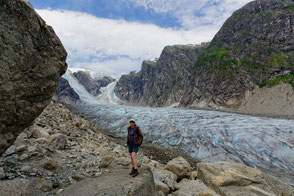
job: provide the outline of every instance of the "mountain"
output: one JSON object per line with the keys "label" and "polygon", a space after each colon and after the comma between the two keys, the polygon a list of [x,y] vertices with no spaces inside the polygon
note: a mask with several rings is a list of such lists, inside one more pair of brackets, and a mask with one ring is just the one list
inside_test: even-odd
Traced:
{"label": "mountain", "polygon": [[207,48],[208,43],[204,43],[200,45],[183,45],[169,46],[165,47],[158,60],[152,61],[143,61],[141,71],[137,72],[131,72],[130,74],[122,76],[115,87],[115,94],[121,99],[129,103],[142,105],[157,106],[167,106],[180,101],[185,92],[185,89],[188,84],[193,73],[194,65],[197,61],[197,57]]}
{"label": "mountain", "polygon": [[36,13],[28,1],[18,0],[1,0],[0,3],[0,92],[0,155],[9,147],[20,133],[33,122],[33,121],[43,110],[49,103],[58,86],[59,77],[64,74],[67,68],[66,60],[67,54],[62,44],[52,28],[46,24],[44,20]]}
{"label": "mountain", "polygon": [[61,103],[70,104],[78,104],[82,103],[79,96],[69,84],[69,83],[65,78],[61,77],[59,80],[59,85],[57,90],[53,97],[53,99]]}
{"label": "mountain", "polygon": [[96,96],[100,95],[101,93],[100,89],[103,87],[105,87],[109,84],[115,81],[116,80],[112,78],[107,76],[101,77],[95,77],[93,78],[89,72],[80,70],[76,72],[73,72],[73,74],[80,84],[84,86],[85,88],[91,95]]}
{"label": "mountain", "polygon": [[[122,76],[118,82],[115,91],[116,95],[128,103],[137,105],[160,106],[168,106],[174,104],[183,107],[189,107],[235,111],[245,112],[245,109],[238,109],[242,106],[248,109],[246,105],[247,102],[251,103],[257,93],[264,88],[272,87],[281,83],[294,87],[294,2],[289,0],[258,0],[249,3],[240,9],[234,12],[226,21],[219,31],[208,45],[198,46],[198,50],[190,46],[169,46],[164,49],[158,61],[154,62],[143,62],[141,70],[137,73],[131,72],[130,74]],[[276,111],[266,110],[262,106],[258,112],[272,113],[274,115]],[[286,108],[289,101],[286,100],[280,104],[282,108]],[[288,89],[287,92],[294,96],[293,89]],[[279,91],[275,94],[285,93],[285,91]],[[293,111],[288,113],[294,117]],[[268,92],[263,96],[269,96]],[[276,104],[269,101],[268,104]]]}

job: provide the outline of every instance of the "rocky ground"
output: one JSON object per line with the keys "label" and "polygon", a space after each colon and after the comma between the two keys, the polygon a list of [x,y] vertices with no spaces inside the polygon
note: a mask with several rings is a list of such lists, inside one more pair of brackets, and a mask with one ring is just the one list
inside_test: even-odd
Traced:
{"label": "rocky ground", "polygon": [[[146,195],[146,185],[152,190],[147,194],[152,195],[171,195],[188,196],[205,194],[210,195],[233,195],[239,186],[243,186],[242,190],[259,196],[261,192],[271,195],[279,194],[290,195],[294,193],[293,188],[255,169],[236,164],[224,163],[208,164],[202,163],[197,165],[197,161],[184,156],[189,162],[181,157],[177,157],[179,152],[168,151],[145,144],[137,156],[140,174],[135,181],[128,173],[131,167],[128,151],[124,143],[119,139],[110,137],[97,130],[93,125],[86,120],[71,112],[64,105],[52,102],[35,121],[31,126],[21,133],[14,143],[0,158],[0,196],[21,195],[74,195],[78,192],[89,195],[97,195],[97,191],[107,193],[106,195],[114,195],[115,189],[119,195]],[[108,186],[106,182],[115,182],[116,186]],[[131,189],[126,188],[128,183],[132,185]],[[197,179],[197,169],[200,174]]]}

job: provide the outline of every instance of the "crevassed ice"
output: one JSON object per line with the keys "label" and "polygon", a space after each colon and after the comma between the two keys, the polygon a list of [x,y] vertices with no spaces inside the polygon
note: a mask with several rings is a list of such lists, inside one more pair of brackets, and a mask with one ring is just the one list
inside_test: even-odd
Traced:
{"label": "crevassed ice", "polygon": [[[113,102],[117,104],[117,98],[110,101],[111,97],[105,95],[113,93],[114,83],[105,88],[102,97],[98,100],[92,96],[83,88],[67,73],[66,78],[74,89],[86,104],[79,106],[79,110],[86,115],[101,127],[105,128],[111,133],[117,136],[126,137],[126,129],[128,125],[128,120],[133,118],[142,129],[146,140],[160,146],[165,147],[183,150],[192,156],[203,161],[232,161],[242,163],[253,166],[258,166],[267,169],[273,170],[282,169],[294,172],[294,120],[278,119],[258,117],[220,112],[172,108],[163,108],[141,107],[121,105],[105,104]],[[103,101],[103,95],[106,100]]]}

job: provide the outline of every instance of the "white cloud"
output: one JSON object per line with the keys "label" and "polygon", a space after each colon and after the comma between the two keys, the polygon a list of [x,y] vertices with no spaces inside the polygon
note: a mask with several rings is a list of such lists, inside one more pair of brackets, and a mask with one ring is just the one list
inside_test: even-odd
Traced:
{"label": "white cloud", "polygon": [[186,30],[168,28],[164,28],[151,24],[144,24],[136,22],[128,22],[124,20],[115,20],[100,18],[84,13],[62,10],[54,10],[46,9],[37,11],[47,23],[52,26],[63,43],[69,54],[68,61],[71,67],[83,67],[98,71],[128,72],[132,70],[140,69],[142,60],[150,59],[159,56],[164,46],[178,44],[197,44],[211,40],[219,28],[212,25],[202,25]]}
{"label": "white cloud", "polygon": [[240,8],[252,0],[128,0],[135,4],[135,5],[144,7],[146,9],[152,9],[158,13],[171,13],[177,18],[184,28],[190,29],[200,25],[207,24],[211,24],[219,28],[224,22],[232,13],[234,11]]}

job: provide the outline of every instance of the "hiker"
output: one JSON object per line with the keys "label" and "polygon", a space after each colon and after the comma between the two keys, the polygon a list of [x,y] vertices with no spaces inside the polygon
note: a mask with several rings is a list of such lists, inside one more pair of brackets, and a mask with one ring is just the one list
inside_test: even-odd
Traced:
{"label": "hiker", "polygon": [[139,149],[139,147],[142,143],[143,139],[143,136],[141,131],[139,127],[138,127],[133,119],[132,119],[129,121],[130,125],[127,130],[128,130],[127,144],[128,144],[130,156],[131,156],[132,168],[132,170],[130,174],[131,175],[134,177],[138,175],[139,175],[138,170],[137,162],[135,156]]}

